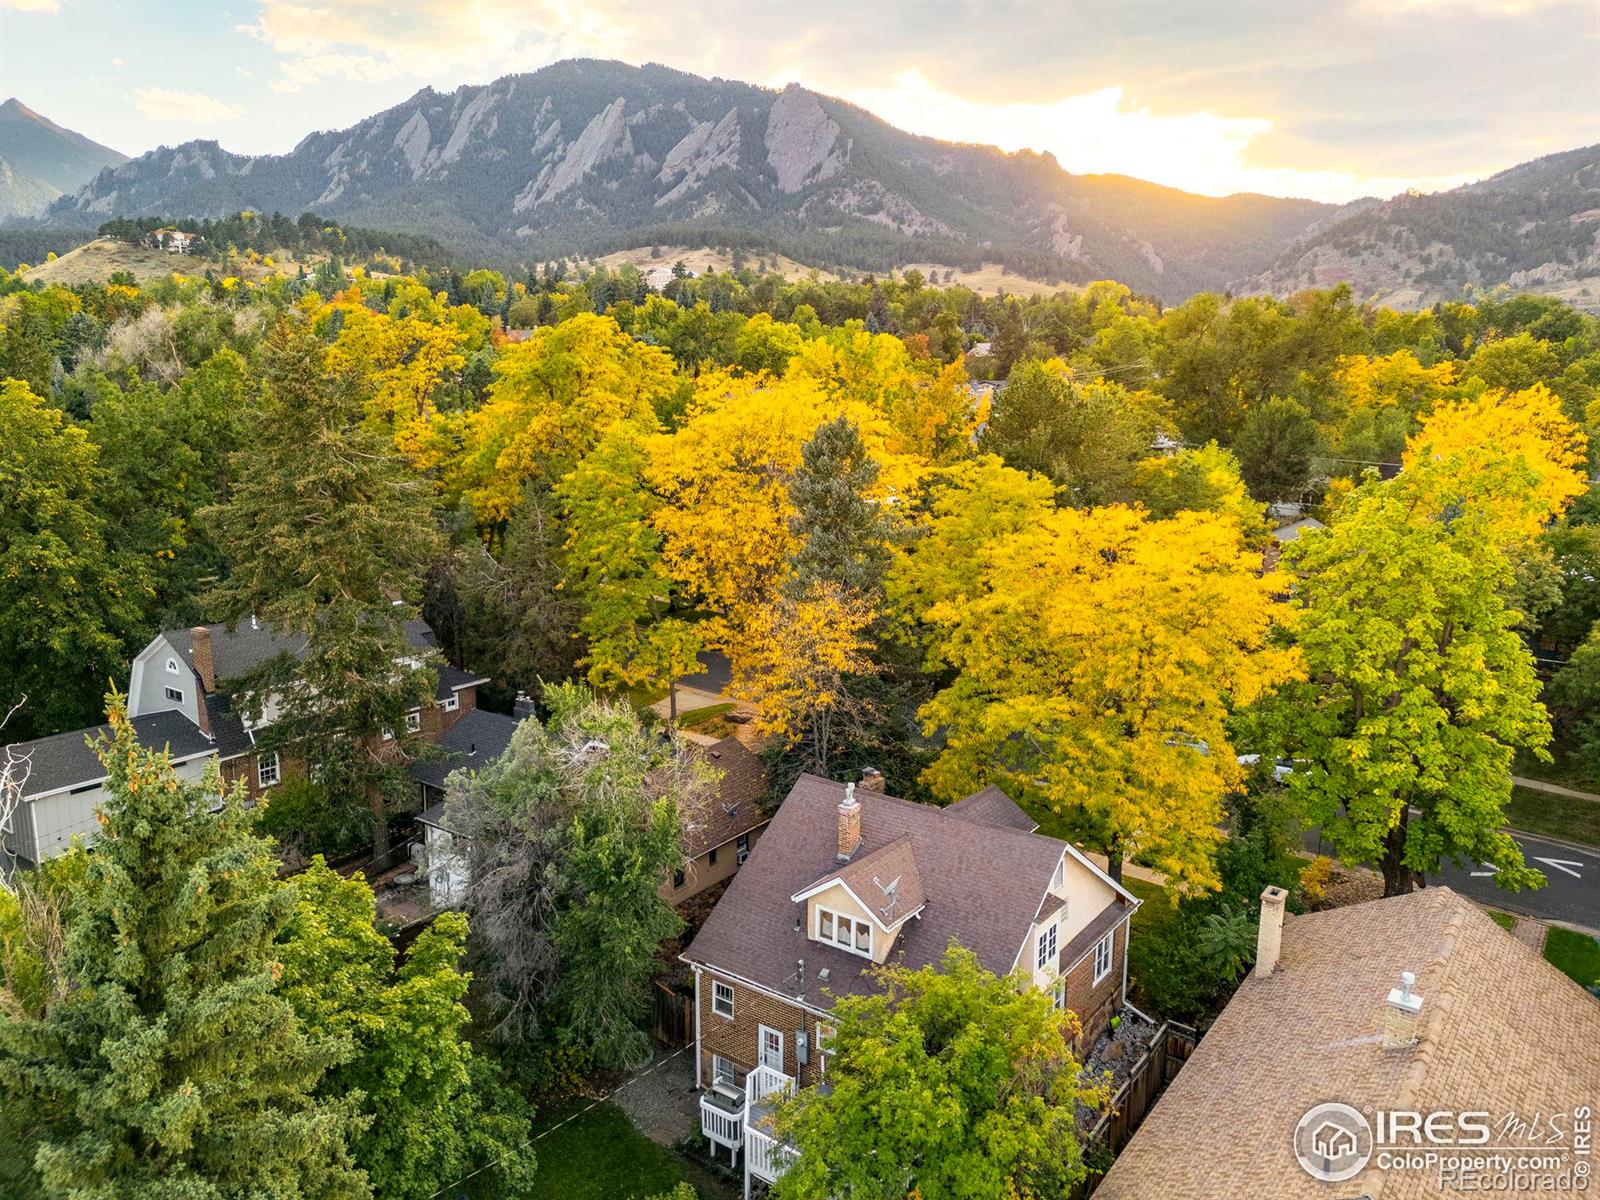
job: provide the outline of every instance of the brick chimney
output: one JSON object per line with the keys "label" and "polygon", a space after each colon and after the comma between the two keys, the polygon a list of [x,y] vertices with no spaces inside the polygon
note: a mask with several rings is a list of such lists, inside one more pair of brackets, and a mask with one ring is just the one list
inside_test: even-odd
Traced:
{"label": "brick chimney", "polygon": [[861,779],[858,786],[861,790],[881,794],[885,792],[885,778],[877,768],[869,766],[863,768]]}
{"label": "brick chimney", "polygon": [[859,802],[855,796],[855,783],[847,783],[844,798],[838,808],[837,827],[837,858],[842,862],[848,860],[859,846],[861,839],[861,811]]}
{"label": "brick chimney", "polygon": [[1415,984],[1415,976],[1411,971],[1401,973],[1401,986],[1390,990],[1387,998],[1382,1043],[1385,1049],[1398,1049],[1410,1047],[1418,1041],[1417,1029],[1423,998],[1412,990]]}
{"label": "brick chimney", "polygon": [[1262,893],[1256,957],[1254,973],[1260,976],[1270,976],[1276,967],[1279,957],[1283,922],[1287,892],[1282,888],[1270,885]]}
{"label": "brick chimney", "polygon": [[206,626],[196,626],[191,629],[193,667],[199,675],[206,692],[215,691],[216,682],[211,629]]}

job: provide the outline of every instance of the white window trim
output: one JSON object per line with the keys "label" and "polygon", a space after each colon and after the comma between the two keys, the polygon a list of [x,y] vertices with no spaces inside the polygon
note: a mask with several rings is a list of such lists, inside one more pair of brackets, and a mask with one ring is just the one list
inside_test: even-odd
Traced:
{"label": "white window trim", "polygon": [[280,756],[278,752],[273,752],[269,758],[263,755],[257,756],[257,765],[258,787],[266,788],[278,785],[281,781],[281,767]]}
{"label": "white window trim", "polygon": [[1065,855],[1058,862],[1052,882],[1052,890],[1060,891],[1064,886],[1065,880]]}
{"label": "white window trim", "polygon": [[815,1024],[815,1036],[819,1079],[826,1077],[827,1064],[832,1052],[830,1047],[837,1031],[833,1025],[819,1021]]}
{"label": "white window trim", "polygon": [[[1093,984],[1098,985],[1111,973],[1114,957],[1114,949],[1115,929],[1104,937],[1096,946],[1094,952],[1094,965]],[[1105,959],[1102,965],[1102,951]]]}
{"label": "white window trim", "polygon": [[181,674],[181,670],[176,659],[169,657],[166,661],[165,667],[168,672],[172,674]]}
{"label": "white window trim", "polygon": [[1058,941],[1059,931],[1059,922],[1052,922],[1042,929],[1038,937],[1036,951],[1036,965],[1039,970],[1045,970],[1059,955]]}
{"label": "white window trim", "polygon": [[1059,976],[1052,985],[1052,998],[1054,1006],[1057,1010],[1066,1010],[1067,976]]}
{"label": "white window trim", "polygon": [[394,740],[394,734],[392,730],[384,727],[381,732],[383,742],[388,742]]}
{"label": "white window trim", "polygon": [[[864,921],[853,915],[820,904],[815,906],[813,938],[819,942],[868,959],[873,958],[875,932],[870,921]],[[837,939],[841,922],[849,922],[852,933],[851,939],[848,944]],[[822,920],[824,913],[832,918],[834,933],[833,937],[824,937],[822,933]],[[858,948],[855,938],[861,927],[867,929],[867,945],[865,949]]]}
{"label": "white window trim", "polygon": [[762,1024],[758,1028],[758,1065],[772,1065],[767,1062],[767,1042],[769,1033],[777,1039],[777,1064],[771,1068],[781,1073],[785,1073],[784,1068],[786,1050],[785,1035],[781,1030]]}
{"label": "white window trim", "polygon": [[[730,1021],[735,1018],[735,992],[733,986],[722,981],[712,980],[712,1011],[714,1015]],[[726,1011],[724,1012],[719,1005],[724,992],[726,993]]]}
{"label": "white window trim", "polygon": [[725,1091],[735,1091],[743,1087],[743,1077],[745,1073],[740,1070],[736,1063],[722,1055],[713,1053],[712,1058],[712,1085],[714,1090]]}
{"label": "white window trim", "polygon": [[182,689],[167,685],[163,688],[165,697],[168,701],[181,704],[185,702],[186,698],[185,694]]}
{"label": "white window trim", "polygon": [[405,727],[407,732],[414,733],[420,732],[421,724],[421,714],[420,710],[415,710],[405,714]]}
{"label": "white window trim", "polygon": [[747,833],[738,835],[735,842],[735,867],[744,865],[750,854],[750,835]]}
{"label": "white window trim", "polygon": [[442,707],[444,711],[453,712],[459,710],[459,696],[453,693],[443,701]]}

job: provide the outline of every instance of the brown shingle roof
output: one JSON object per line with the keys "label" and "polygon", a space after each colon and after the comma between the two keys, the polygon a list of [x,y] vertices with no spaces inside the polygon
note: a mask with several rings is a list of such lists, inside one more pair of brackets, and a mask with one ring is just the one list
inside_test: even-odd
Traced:
{"label": "brown shingle roof", "polygon": [[991,785],[949,806],[947,810],[952,816],[977,823],[1011,829],[1026,833],[1035,831],[1040,827],[997,786]]}
{"label": "brown shingle roof", "polygon": [[[1363,1109],[1488,1111],[1493,1124],[1509,1112],[1554,1114],[1600,1097],[1600,1005],[1531,948],[1506,933],[1474,905],[1444,887],[1285,920],[1278,971],[1247,979],[1097,1189],[1096,1200],[1231,1200],[1242,1195],[1327,1200],[1330,1195],[1396,1200],[1461,1194],[1441,1190],[1438,1171],[1378,1170],[1375,1158],[1363,1173],[1336,1188],[1313,1180],[1296,1162],[1290,1145],[1295,1124],[1312,1105],[1335,1100]],[[1415,992],[1423,998],[1415,1047],[1386,1051],[1379,1042],[1388,994],[1406,969],[1416,974]]]}
{"label": "brown shingle roof", "polygon": [[761,759],[736,738],[729,736],[710,746],[693,746],[688,750],[720,775],[720,783],[683,811],[685,855],[692,859],[764,824],[768,818],[765,803],[768,791],[766,769]]}
{"label": "brown shingle roof", "polygon": [[[855,861],[907,838],[927,900],[921,915],[901,927],[889,960],[914,968],[939,961],[952,938],[973,951],[986,969],[999,974],[1010,972],[1066,845],[1056,839],[956,818],[949,811],[859,789],[862,837]],[[869,960],[806,938],[802,907],[790,898],[837,869],[837,813],[845,785],[802,774],[684,957],[826,1010],[835,996],[874,991]],[[803,979],[796,965],[803,958],[806,965]],[[824,967],[830,974],[825,984],[818,979]]]}
{"label": "brown shingle roof", "polygon": [[814,893],[836,882],[844,883],[884,929],[892,929],[922,908],[927,900],[917,863],[912,838],[905,836],[866,855],[857,854],[848,864],[829,873],[803,890],[802,894]]}

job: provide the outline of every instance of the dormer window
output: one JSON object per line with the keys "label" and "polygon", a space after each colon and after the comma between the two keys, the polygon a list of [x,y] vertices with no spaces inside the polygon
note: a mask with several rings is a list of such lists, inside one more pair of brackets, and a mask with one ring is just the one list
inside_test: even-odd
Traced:
{"label": "dormer window", "polygon": [[1058,923],[1052,922],[1039,935],[1037,947],[1037,966],[1040,971],[1044,970],[1058,958]]}
{"label": "dormer window", "polygon": [[872,957],[872,929],[869,923],[818,905],[816,909],[817,940],[865,957]]}

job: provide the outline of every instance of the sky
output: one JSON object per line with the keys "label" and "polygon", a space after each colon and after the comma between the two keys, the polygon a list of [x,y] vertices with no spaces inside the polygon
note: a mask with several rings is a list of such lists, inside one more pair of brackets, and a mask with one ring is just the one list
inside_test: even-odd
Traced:
{"label": "sky", "polygon": [[0,97],[13,96],[60,124],[128,154],[207,137],[238,153],[283,153],[312,130],[344,128],[429,86],[445,91],[574,56],[612,58],[779,87],[791,81],[857,103],[903,129],[946,139],[1049,152],[1070,172],[1119,172],[1209,195],[1252,191],[1333,201],[1455,186],[1544,154],[1600,142],[1600,0],[1139,0],[1038,3],[966,0],[734,3],[705,0],[522,0],[190,0],[0,0]]}

